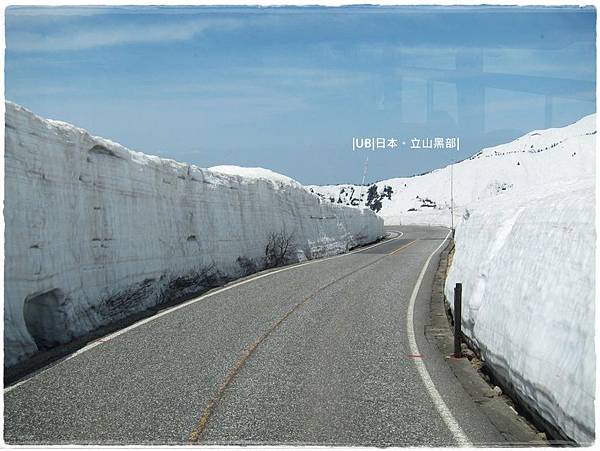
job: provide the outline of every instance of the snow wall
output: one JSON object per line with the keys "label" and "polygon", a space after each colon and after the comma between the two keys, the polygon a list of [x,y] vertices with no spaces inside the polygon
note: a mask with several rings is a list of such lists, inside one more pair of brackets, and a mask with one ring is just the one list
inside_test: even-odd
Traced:
{"label": "snow wall", "polygon": [[562,435],[586,445],[594,441],[595,355],[594,339],[595,317],[595,181],[593,177],[576,181],[543,186],[524,195],[515,193],[499,197],[492,202],[473,204],[456,229],[454,257],[449,271],[445,289],[446,297],[452,307],[455,282],[463,282],[462,329],[497,376],[506,385],[530,408]]}
{"label": "snow wall", "polygon": [[338,206],[323,201],[293,180],[265,170],[241,170],[242,175],[232,174],[232,166],[220,172],[134,152],[108,140],[92,136],[84,130],[62,122],[43,119],[19,106],[7,101],[5,131],[5,311],[5,366],[11,366],[42,349],[72,340],[97,328],[153,306],[174,295],[180,295],[244,275],[261,266],[270,232],[292,234],[298,260],[335,254],[375,240],[383,235],[383,220],[370,211]]}

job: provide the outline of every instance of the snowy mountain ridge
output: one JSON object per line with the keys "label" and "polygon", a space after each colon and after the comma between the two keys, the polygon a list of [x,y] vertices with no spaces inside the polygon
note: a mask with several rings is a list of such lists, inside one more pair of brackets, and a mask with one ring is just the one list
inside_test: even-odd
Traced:
{"label": "snowy mountain ridge", "polygon": [[349,184],[320,186],[312,185],[306,187],[323,199],[338,204],[357,207],[369,207],[378,213],[388,224],[413,224],[450,225],[451,179],[453,183],[455,215],[454,222],[462,216],[470,203],[487,199],[509,192],[525,192],[537,185],[595,176],[595,156],[596,115],[592,114],[566,127],[533,131],[509,143],[484,149],[466,160],[417,176],[387,179],[367,186]]}

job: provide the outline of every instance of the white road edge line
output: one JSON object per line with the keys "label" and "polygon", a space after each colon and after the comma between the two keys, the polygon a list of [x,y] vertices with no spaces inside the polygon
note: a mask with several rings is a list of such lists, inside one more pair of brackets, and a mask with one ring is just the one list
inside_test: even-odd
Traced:
{"label": "white road edge line", "polygon": [[205,299],[224,292],[236,287],[276,274],[312,264],[326,261],[343,257],[364,251],[390,242],[398,239],[403,236],[403,232],[397,231],[390,231],[390,233],[398,233],[396,237],[362,248],[353,251],[324,258],[311,260],[297,265],[289,266],[252,277],[232,284],[189,300],[183,303],[164,310],[154,315],[139,321],[127,327],[108,335],[95,340],[53,365],[34,373],[29,377],[3,389],[5,394],[49,370],[58,366],[88,351],[101,344],[103,344],[129,331],[163,316]]}
{"label": "white road edge line", "polygon": [[[437,389],[423,361],[419,359],[414,359],[419,375],[433,402],[440,415],[460,447],[472,447],[472,444],[452,414]],[[409,303],[407,319],[407,331],[409,342],[410,353],[417,356],[421,354],[416,342],[414,327],[414,310],[415,302],[427,269],[432,258],[446,242],[451,233],[449,231],[443,242],[430,254],[421,271],[413,289]]]}

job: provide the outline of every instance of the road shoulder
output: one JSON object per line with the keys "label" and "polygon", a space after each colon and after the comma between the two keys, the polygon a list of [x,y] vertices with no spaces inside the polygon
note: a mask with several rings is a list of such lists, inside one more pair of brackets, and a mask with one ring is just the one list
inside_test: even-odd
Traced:
{"label": "road shoulder", "polygon": [[435,344],[454,375],[458,379],[465,391],[469,395],[500,433],[511,445],[536,446],[549,446],[544,434],[538,431],[523,417],[517,413],[510,398],[496,391],[484,380],[483,376],[477,368],[478,363],[472,352],[463,344],[467,355],[473,359],[465,357],[459,359],[452,357],[453,349],[453,334],[449,318],[446,311],[444,296],[444,287],[448,266],[449,256],[454,244],[450,241],[440,255],[437,271],[434,276],[430,304],[430,323],[424,328],[427,340]]}

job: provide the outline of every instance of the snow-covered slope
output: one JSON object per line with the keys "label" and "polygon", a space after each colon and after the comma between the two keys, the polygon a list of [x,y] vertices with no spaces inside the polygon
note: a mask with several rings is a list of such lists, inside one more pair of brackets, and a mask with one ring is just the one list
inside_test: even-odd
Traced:
{"label": "snow-covered slope", "polygon": [[155,305],[165,299],[217,284],[260,268],[269,234],[282,232],[293,237],[297,260],[342,252],[351,247],[372,241],[383,235],[383,221],[370,211],[343,207],[323,202],[292,179],[266,170],[222,167],[209,170],[128,150],[122,146],[62,122],[43,119],[7,101],[5,133],[5,365],[11,366],[43,347],[70,340],[102,325]]}
{"label": "snow-covered slope", "polygon": [[470,160],[455,166],[455,174],[468,176],[467,168],[471,168],[472,188],[464,181],[458,191],[462,213],[456,222],[455,253],[445,286],[446,296],[452,306],[454,284],[463,283],[463,330],[499,378],[526,404],[562,435],[584,444],[592,444],[595,434],[594,401],[595,395],[595,204],[596,115],[591,115],[568,127],[533,132],[509,144],[485,150]]}
{"label": "snow-covered slope", "polygon": [[[512,142],[483,150],[469,159],[419,176],[384,180],[375,184],[382,208],[377,212],[389,224],[431,224],[449,226],[451,222],[450,204],[451,176],[455,179],[453,185],[455,213],[455,221],[464,214],[471,203],[496,197],[511,192],[525,192],[538,185],[594,175],[595,161],[595,115],[590,115],[567,127],[532,132]],[[361,207],[367,206],[369,186],[345,185],[328,186],[306,186],[323,198],[337,204]],[[391,187],[391,194],[384,193],[385,187]]]}

